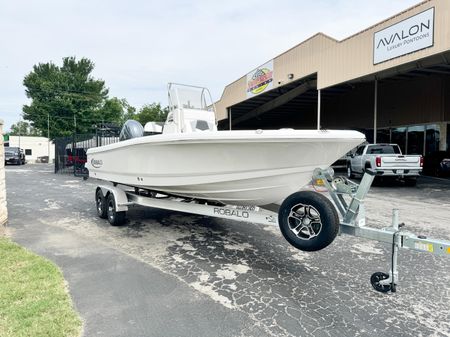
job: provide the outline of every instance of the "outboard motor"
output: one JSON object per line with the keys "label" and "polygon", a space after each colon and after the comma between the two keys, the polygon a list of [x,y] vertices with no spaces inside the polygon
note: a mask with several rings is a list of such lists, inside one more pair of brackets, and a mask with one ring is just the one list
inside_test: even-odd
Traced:
{"label": "outboard motor", "polygon": [[127,120],[122,128],[122,129],[119,136],[119,140],[121,141],[139,137],[142,137],[144,134],[144,129],[142,125],[137,121],[133,120]]}

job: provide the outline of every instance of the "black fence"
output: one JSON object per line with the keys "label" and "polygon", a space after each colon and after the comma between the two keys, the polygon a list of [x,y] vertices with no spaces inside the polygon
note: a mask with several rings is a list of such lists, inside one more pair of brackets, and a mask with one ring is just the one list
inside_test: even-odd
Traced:
{"label": "black fence", "polygon": [[91,148],[111,144],[119,141],[119,130],[109,130],[105,133],[102,129],[98,132],[90,134],[76,134],[70,137],[62,137],[54,139],[55,147],[55,173],[73,174],[76,176],[86,176],[88,173],[85,164],[87,161],[87,150]]}

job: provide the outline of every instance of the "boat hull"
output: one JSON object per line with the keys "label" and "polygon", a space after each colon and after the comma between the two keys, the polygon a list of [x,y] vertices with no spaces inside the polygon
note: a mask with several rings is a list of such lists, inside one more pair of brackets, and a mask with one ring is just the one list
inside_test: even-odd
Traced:
{"label": "boat hull", "polygon": [[361,133],[353,131],[274,130],[270,131],[226,131],[169,135],[158,135],[138,138],[88,150],[87,166],[91,177],[126,185],[138,187],[175,195],[200,199],[220,201],[226,204],[247,205],[263,205],[280,201],[310,182],[312,173],[315,168],[326,168],[351,149],[365,140]]}

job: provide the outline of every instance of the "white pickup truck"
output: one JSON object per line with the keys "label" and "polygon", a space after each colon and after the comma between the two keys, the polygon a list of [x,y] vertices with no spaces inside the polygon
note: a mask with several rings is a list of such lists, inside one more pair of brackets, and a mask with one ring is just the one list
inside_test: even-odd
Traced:
{"label": "white pickup truck", "polygon": [[347,176],[352,179],[355,174],[363,174],[365,170],[370,169],[375,172],[377,176],[386,177],[391,177],[404,179],[406,184],[413,186],[416,184],[416,180],[423,168],[423,157],[419,155],[402,155],[400,148],[397,144],[369,144],[358,147],[355,153],[350,156],[347,163]]}

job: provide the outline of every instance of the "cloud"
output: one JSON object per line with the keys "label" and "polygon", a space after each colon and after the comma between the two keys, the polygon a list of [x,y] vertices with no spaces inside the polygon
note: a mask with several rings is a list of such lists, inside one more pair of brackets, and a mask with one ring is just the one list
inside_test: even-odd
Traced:
{"label": "cloud", "polygon": [[321,31],[338,39],[342,39],[417,3],[417,0],[392,1],[388,0],[364,0],[360,1],[336,0],[303,1],[233,0],[221,2],[211,1],[137,1],[68,0],[12,1],[0,0],[0,44],[2,48],[0,55],[0,118],[5,120],[7,128],[19,119],[22,107],[27,101],[22,84],[23,78],[36,63],[52,61],[59,64],[64,56],[88,57],[96,63],[94,75],[105,80],[111,95],[127,99],[132,105],[137,106],[156,101],[166,104],[166,86],[169,81],[208,86],[215,99],[220,98],[224,86],[242,76],[247,72],[316,33]]}

